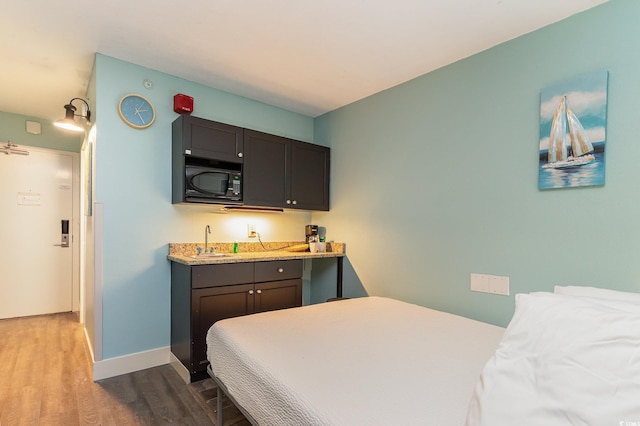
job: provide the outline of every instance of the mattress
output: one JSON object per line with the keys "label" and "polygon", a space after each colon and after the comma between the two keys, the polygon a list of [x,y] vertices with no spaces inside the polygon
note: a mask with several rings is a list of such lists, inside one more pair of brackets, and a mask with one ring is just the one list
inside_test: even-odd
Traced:
{"label": "mattress", "polygon": [[388,298],[366,297],[263,313],[219,321],[212,326],[207,335],[208,357],[214,374],[225,386],[232,397],[259,425],[425,425],[460,425],[464,423],[470,399],[483,366],[493,354],[504,332],[503,328]]}

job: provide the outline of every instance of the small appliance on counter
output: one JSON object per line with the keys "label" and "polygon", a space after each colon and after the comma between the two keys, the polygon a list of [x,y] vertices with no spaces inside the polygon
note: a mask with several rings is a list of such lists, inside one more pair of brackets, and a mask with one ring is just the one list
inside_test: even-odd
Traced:
{"label": "small appliance on counter", "polygon": [[306,225],[305,228],[306,239],[305,240],[306,243],[319,242],[318,227],[317,225]]}
{"label": "small appliance on counter", "polygon": [[309,246],[309,251],[313,253],[324,253],[326,250],[326,243],[324,242],[324,238],[320,238],[319,233],[319,229],[317,225],[305,225],[306,242]]}

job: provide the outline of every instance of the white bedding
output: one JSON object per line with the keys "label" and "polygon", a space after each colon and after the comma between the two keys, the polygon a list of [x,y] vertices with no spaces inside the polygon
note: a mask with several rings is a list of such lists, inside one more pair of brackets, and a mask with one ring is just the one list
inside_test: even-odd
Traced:
{"label": "white bedding", "polygon": [[516,311],[496,352],[484,368],[470,405],[466,426],[527,425],[574,425],[589,426],[612,425],[640,425],[640,306],[637,301],[637,295],[606,290],[584,288],[564,289],[561,294],[544,293],[516,294]]}
{"label": "white bedding", "polygon": [[484,365],[493,354],[504,332],[503,328],[395,300],[376,297],[366,297],[246,316],[217,322],[209,331],[207,338],[208,356],[213,372],[239,404],[262,426],[273,425],[463,425],[474,386]]}

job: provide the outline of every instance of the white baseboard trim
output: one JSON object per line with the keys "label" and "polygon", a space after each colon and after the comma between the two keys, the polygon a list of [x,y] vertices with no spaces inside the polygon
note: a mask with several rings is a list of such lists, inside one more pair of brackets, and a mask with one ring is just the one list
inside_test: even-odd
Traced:
{"label": "white baseboard trim", "polygon": [[161,348],[140,352],[119,357],[111,358],[100,361],[94,362],[93,367],[93,379],[94,381],[129,373],[170,363],[170,346]]}
{"label": "white baseboard trim", "polygon": [[175,355],[170,351],[170,364],[179,375],[187,384],[191,383],[191,376],[189,371]]}

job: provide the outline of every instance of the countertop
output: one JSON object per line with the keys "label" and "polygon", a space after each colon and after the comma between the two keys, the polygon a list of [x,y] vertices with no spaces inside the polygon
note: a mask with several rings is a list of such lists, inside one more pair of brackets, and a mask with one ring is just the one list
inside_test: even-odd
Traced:
{"label": "countertop", "polygon": [[197,258],[191,257],[197,253],[196,247],[203,247],[205,244],[191,243],[169,243],[169,251],[168,260],[187,265],[196,265],[219,264],[248,262],[284,260],[345,257],[345,247],[344,243],[327,242],[326,252],[312,253],[308,251],[287,251],[287,247],[303,244],[305,242],[284,242],[259,244],[255,243],[239,243],[239,253],[233,253],[233,243],[224,243],[214,242],[209,245],[215,247],[217,253],[224,253],[226,256],[216,257],[205,257]]}

